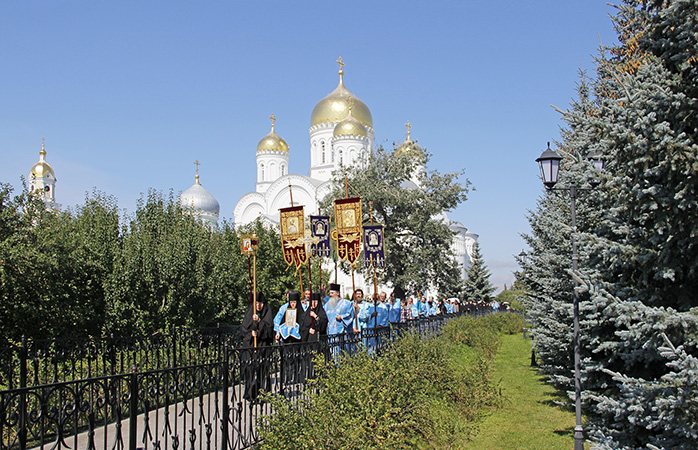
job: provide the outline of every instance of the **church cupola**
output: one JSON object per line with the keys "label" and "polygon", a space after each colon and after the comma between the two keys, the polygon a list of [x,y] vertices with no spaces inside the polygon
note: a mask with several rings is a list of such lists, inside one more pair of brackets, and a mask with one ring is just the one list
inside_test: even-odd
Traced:
{"label": "church cupola", "polygon": [[41,147],[39,162],[34,165],[30,171],[29,176],[29,186],[30,192],[41,197],[45,202],[50,203],[55,202],[55,188],[56,178],[55,173],[51,166],[46,162],[45,139],[42,137],[42,149]]}
{"label": "church cupola", "polygon": [[368,134],[365,126],[357,119],[352,115],[353,106],[350,102],[349,112],[347,117],[336,125],[333,132],[333,137],[331,141],[332,147],[338,161],[339,165],[348,167],[356,165],[364,169],[368,159],[367,149],[369,146]]}
{"label": "church cupola", "polygon": [[271,183],[280,177],[288,174],[289,156],[289,147],[283,138],[280,137],[275,131],[275,117],[273,113],[270,117],[271,121],[271,131],[258,142],[256,155],[257,169],[257,175],[256,192],[265,192]]}
{"label": "church cupola", "polygon": [[349,91],[344,85],[344,63],[341,57],[336,61],[339,65],[339,83],[335,89],[316,104],[311,114],[310,138],[311,146],[311,166],[309,172],[309,177],[322,181],[327,181],[331,179],[333,171],[337,170],[341,165],[347,166],[353,164],[363,156],[366,160],[372,149],[374,135],[372,115],[367,105]]}
{"label": "church cupola", "polygon": [[200,164],[198,160],[193,164],[197,165],[194,185],[193,185],[181,194],[179,198],[180,204],[185,211],[191,210],[194,215],[203,221],[216,225],[219,218],[220,208],[219,202],[200,184],[199,179],[198,167]]}
{"label": "church cupola", "polygon": [[407,129],[407,136],[404,142],[395,149],[395,154],[409,156],[418,160],[411,177],[411,180],[419,185],[419,174],[426,170],[423,163],[424,151],[411,137],[411,125],[408,120],[405,125]]}

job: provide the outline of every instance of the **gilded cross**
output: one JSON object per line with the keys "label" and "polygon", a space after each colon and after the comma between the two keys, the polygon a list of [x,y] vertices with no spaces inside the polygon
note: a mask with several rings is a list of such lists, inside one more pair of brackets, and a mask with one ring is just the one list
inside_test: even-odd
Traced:
{"label": "gilded cross", "polygon": [[276,119],[274,114],[273,113],[268,117],[271,119],[272,125],[272,130],[274,127],[275,123],[277,119]]}
{"label": "gilded cross", "polygon": [[340,67],[340,72],[343,72],[343,68],[345,65],[345,64],[342,59],[341,55],[337,61],[336,61]]}
{"label": "gilded cross", "polygon": [[407,129],[407,134],[408,138],[410,137],[411,125],[409,120],[408,120],[405,125]]}
{"label": "gilded cross", "polygon": [[200,163],[197,158],[197,161],[196,159],[194,163],[196,166],[196,174],[198,177],[199,171],[199,167]]}

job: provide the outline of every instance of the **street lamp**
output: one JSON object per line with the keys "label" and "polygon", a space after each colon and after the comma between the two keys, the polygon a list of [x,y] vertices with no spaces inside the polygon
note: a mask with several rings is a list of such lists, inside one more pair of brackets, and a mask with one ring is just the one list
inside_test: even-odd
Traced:
{"label": "street lamp", "polygon": [[[575,181],[571,182],[569,187],[555,187],[558,178],[560,162],[563,158],[550,149],[549,141],[547,148],[536,161],[539,163],[543,179],[543,183],[548,190],[554,190],[568,192],[570,197],[570,206],[572,233],[571,237],[572,249],[572,270],[575,274],[578,269],[578,254],[577,245],[574,234],[576,230],[576,215],[575,202],[579,192],[597,188],[601,181],[597,179],[590,180],[591,188],[580,188]],[[574,435],[574,450],[584,450],[584,432],[581,417],[581,370],[579,336],[580,329],[579,324],[579,301],[577,289],[578,283],[575,277],[573,292],[573,335],[574,357],[575,401],[575,407],[576,423]],[[587,159],[600,171],[604,169],[604,161],[600,152],[592,151],[587,155]]]}

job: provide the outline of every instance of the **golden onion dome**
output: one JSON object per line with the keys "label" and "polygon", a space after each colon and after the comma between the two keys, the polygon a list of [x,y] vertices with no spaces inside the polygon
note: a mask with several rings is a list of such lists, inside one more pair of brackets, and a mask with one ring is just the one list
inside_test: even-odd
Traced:
{"label": "golden onion dome", "polygon": [[404,142],[395,149],[395,153],[400,154],[413,155],[415,156],[423,154],[423,149],[417,144],[412,140],[410,135],[411,127],[409,120],[406,124],[407,130],[407,136]]}
{"label": "golden onion dome", "polygon": [[272,120],[271,130],[269,134],[268,134],[260,140],[257,146],[257,152],[266,151],[276,151],[289,152],[289,147],[283,138],[282,138],[275,132],[274,127],[274,123],[276,119],[273,113],[270,117]]}
{"label": "golden onion dome", "polygon": [[39,178],[46,177],[49,173],[55,180],[55,172],[48,163],[44,162],[37,162],[32,168],[30,172],[34,177]]}
{"label": "golden onion dome", "polygon": [[45,161],[46,152],[44,144],[45,144],[43,137],[42,140],[42,147],[40,153],[40,161],[33,166],[30,172],[31,175],[37,178],[45,177],[50,174],[53,179],[55,179],[55,173],[51,166]]}
{"label": "golden onion dome", "polygon": [[373,127],[372,116],[368,106],[346,89],[343,83],[343,64],[340,57],[340,70],[339,72],[340,78],[338,86],[329,94],[317,103],[313,109],[311,116],[311,126],[323,123],[334,123],[339,122],[347,117],[350,106],[353,106],[353,115],[357,119],[366,127]]}
{"label": "golden onion dome", "polygon": [[366,137],[368,136],[366,128],[360,121],[353,116],[352,110],[352,106],[350,106],[349,115],[343,120],[335,126],[333,133],[333,137],[344,136],[361,136]]}

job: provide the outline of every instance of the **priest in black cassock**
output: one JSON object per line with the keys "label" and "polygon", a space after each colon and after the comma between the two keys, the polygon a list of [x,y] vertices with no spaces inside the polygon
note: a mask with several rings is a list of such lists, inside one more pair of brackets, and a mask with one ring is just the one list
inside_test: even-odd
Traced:
{"label": "priest in black cassock", "polygon": [[[245,389],[242,397],[250,401],[256,401],[258,394],[260,390],[271,391],[270,369],[271,361],[271,351],[270,347],[274,339],[274,325],[271,310],[263,294],[258,292],[256,298],[256,309],[250,304],[243,319],[241,329],[243,340],[243,346],[240,355],[241,372],[244,378]],[[257,348],[254,347],[255,337]]]}

